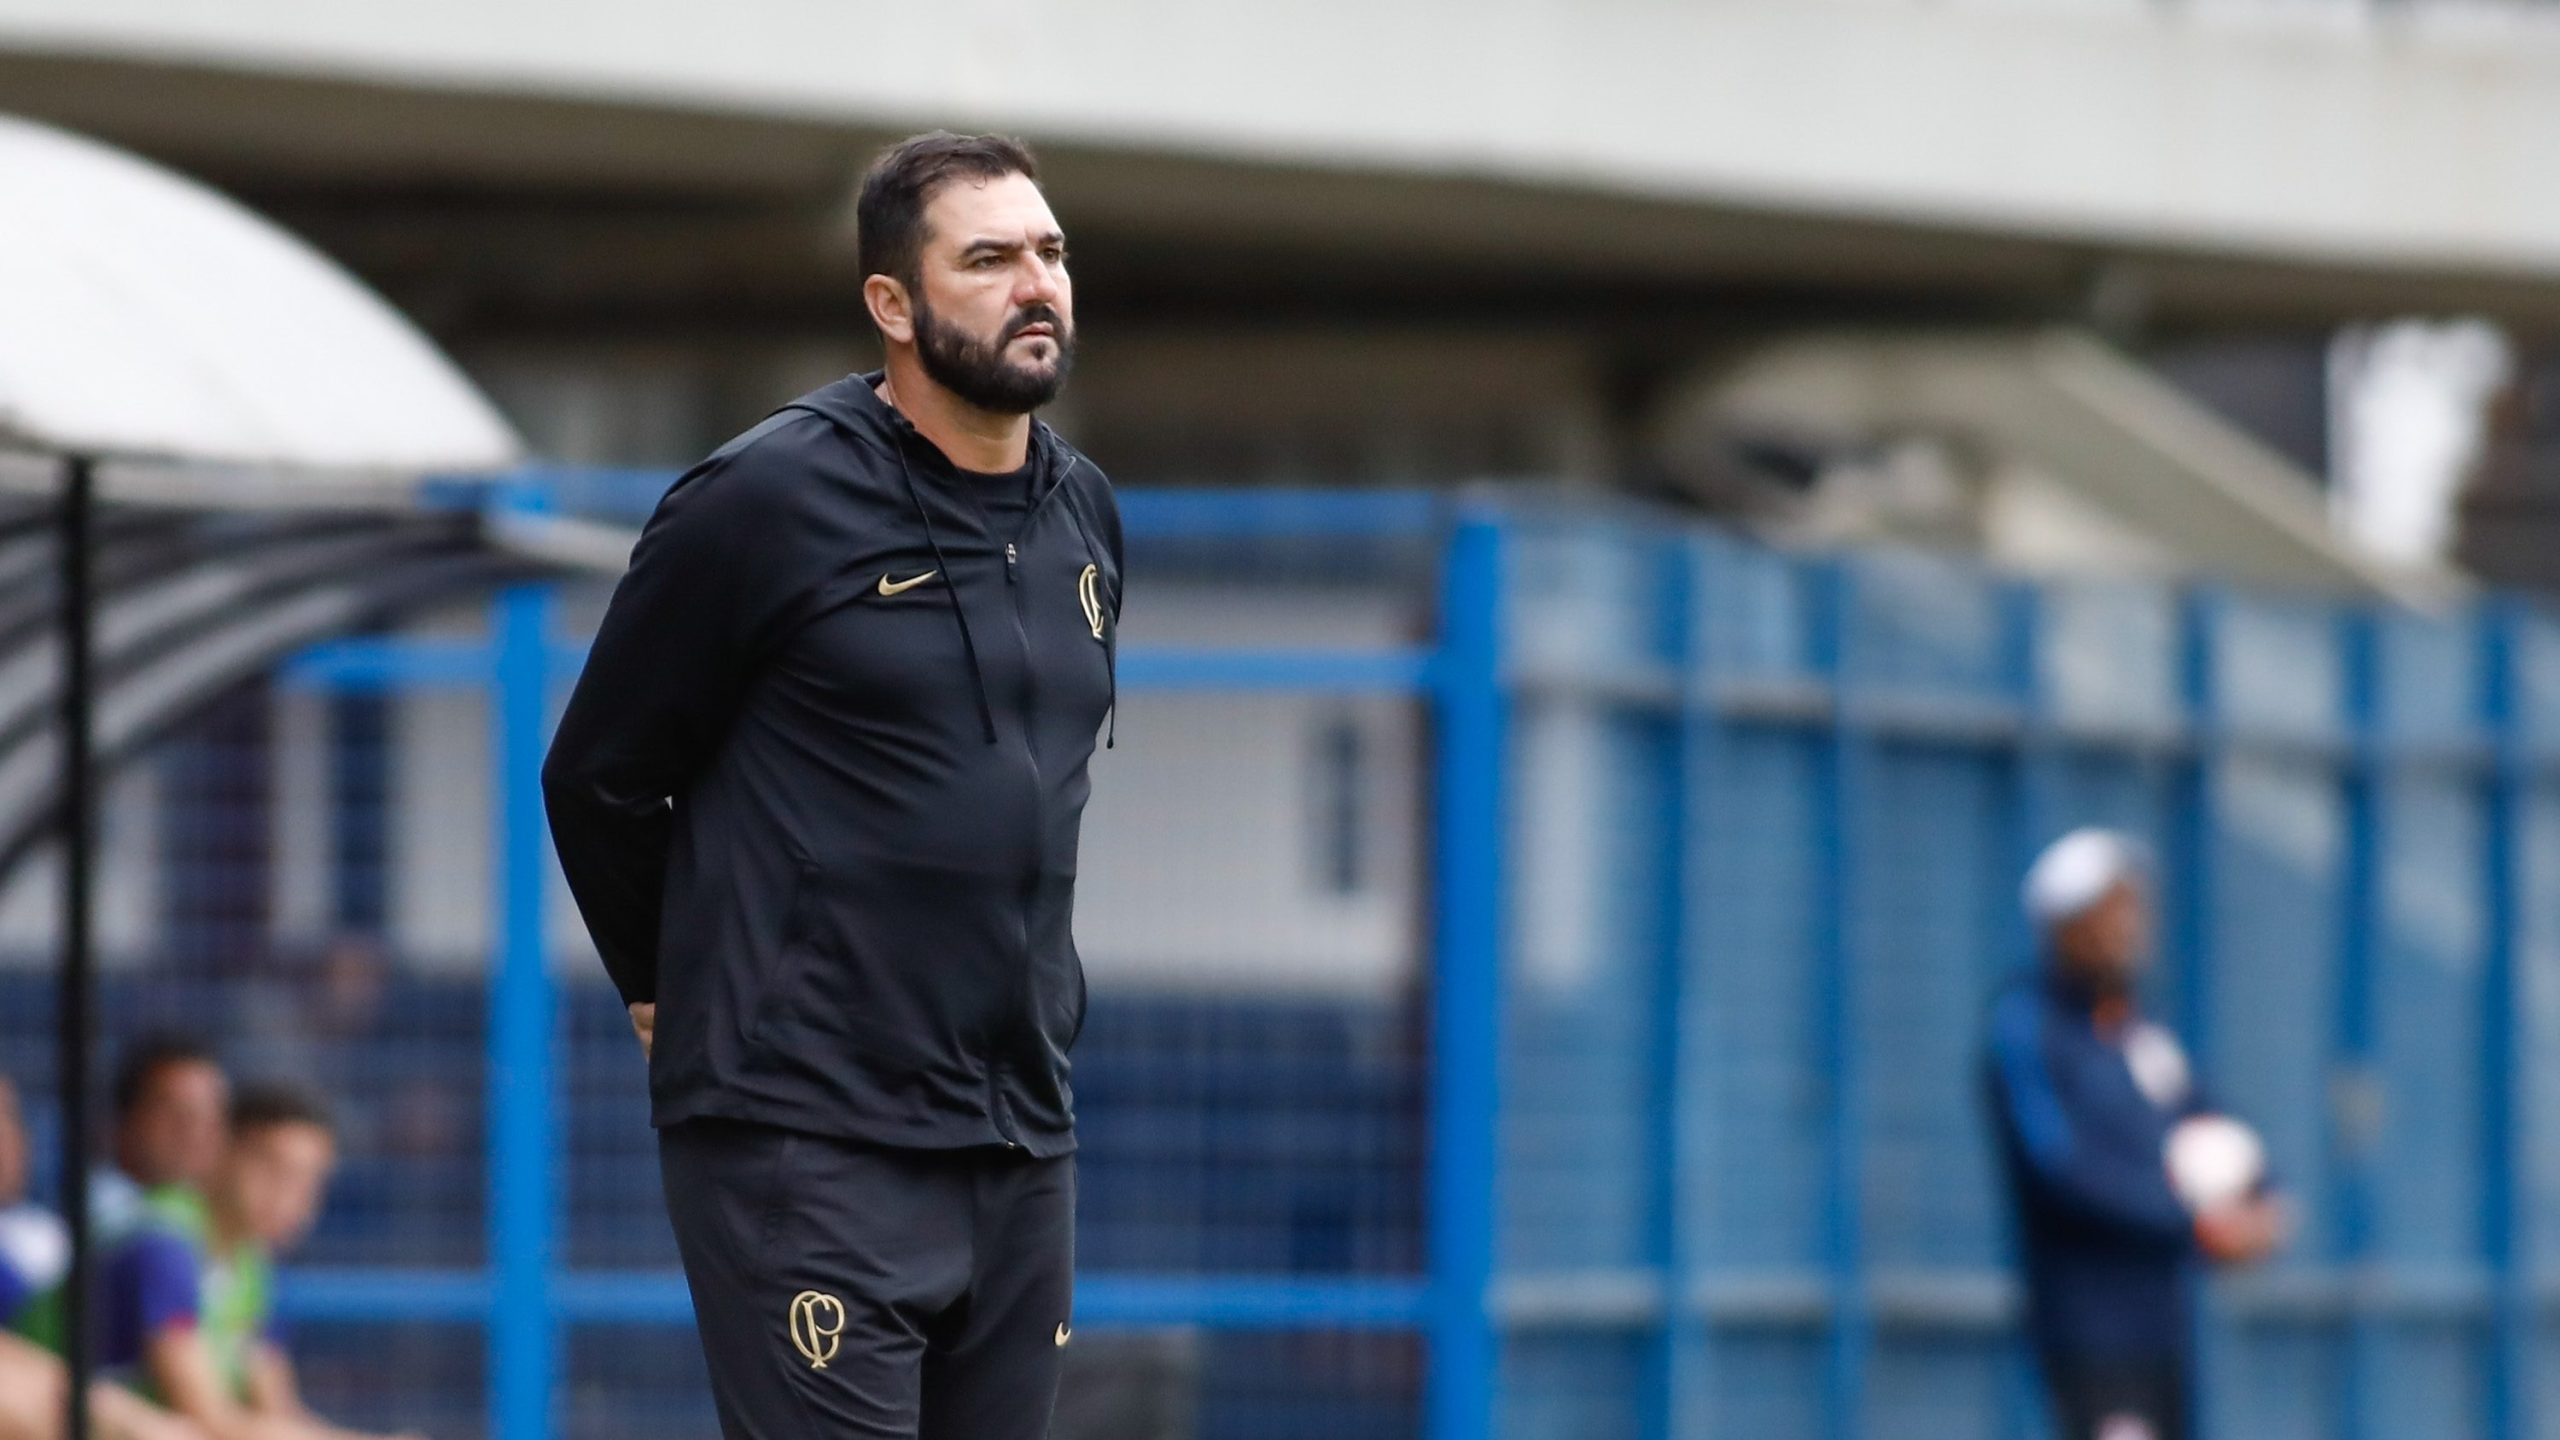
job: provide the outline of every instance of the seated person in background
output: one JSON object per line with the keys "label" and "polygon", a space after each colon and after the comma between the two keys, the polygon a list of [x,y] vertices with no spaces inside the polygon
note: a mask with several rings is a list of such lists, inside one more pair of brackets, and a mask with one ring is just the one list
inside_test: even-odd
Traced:
{"label": "seated person in background", "polygon": [[184,1223],[199,1224],[202,1192],[224,1150],[230,1094],[229,1081],[211,1050],[184,1036],[165,1034],[142,1039],[126,1050],[111,1087],[113,1168],[99,1171],[91,1180],[92,1212],[97,1234],[113,1242],[144,1221],[146,1210],[176,1211]]}
{"label": "seated person in background", "polygon": [[[89,1185],[94,1254],[111,1254],[148,1221],[188,1232],[203,1225],[202,1188],[224,1151],[230,1082],[209,1050],[189,1039],[166,1034],[139,1040],[125,1051],[112,1084],[111,1165],[92,1172]],[[57,1354],[64,1350],[59,1274],[44,1284],[10,1327]]]}
{"label": "seated person in background", "polygon": [[0,1077],[0,1328],[15,1329],[38,1299],[59,1286],[69,1267],[70,1249],[67,1229],[55,1215],[28,1199],[29,1149],[14,1083]]}
{"label": "seated person in background", "polygon": [[[58,1218],[27,1200],[28,1148],[14,1086],[0,1077],[0,1330],[22,1322],[38,1297],[58,1287],[69,1265],[68,1233]],[[9,1334],[0,1334],[0,1440],[52,1440],[62,1432],[67,1375],[60,1361],[34,1343]],[[91,1431],[103,1440],[203,1440],[200,1431],[111,1384],[99,1383],[90,1392]]]}
{"label": "seated person in background", "polygon": [[132,1237],[107,1256],[100,1317],[101,1363],[202,1428],[212,1440],[364,1440],[316,1419],[302,1403],[291,1363],[279,1340],[273,1313],[273,1258],[308,1233],[335,1162],[335,1137],[319,1103],[295,1090],[246,1088],[231,1103],[228,1140],[207,1190],[199,1224],[181,1212],[157,1207]]}

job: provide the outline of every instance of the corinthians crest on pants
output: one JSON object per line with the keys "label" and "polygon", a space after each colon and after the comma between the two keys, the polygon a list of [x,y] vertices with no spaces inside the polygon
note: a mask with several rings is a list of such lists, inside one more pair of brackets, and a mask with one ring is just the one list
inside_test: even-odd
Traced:
{"label": "corinthians crest on pants", "polygon": [[845,1320],[845,1308],[839,1297],[809,1289],[796,1295],[790,1305],[788,1327],[792,1344],[814,1369],[824,1370],[839,1351]]}

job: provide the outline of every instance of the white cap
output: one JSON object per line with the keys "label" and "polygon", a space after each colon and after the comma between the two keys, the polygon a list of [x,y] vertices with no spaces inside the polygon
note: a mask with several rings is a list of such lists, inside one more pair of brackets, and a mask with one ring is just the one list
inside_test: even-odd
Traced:
{"label": "white cap", "polygon": [[2095,827],[2072,831],[2048,846],[2031,866],[2022,887],[2022,902],[2026,915],[2039,932],[2047,932],[2080,916],[2122,883],[2142,877],[2148,870],[2148,852],[2139,842],[2118,832]]}

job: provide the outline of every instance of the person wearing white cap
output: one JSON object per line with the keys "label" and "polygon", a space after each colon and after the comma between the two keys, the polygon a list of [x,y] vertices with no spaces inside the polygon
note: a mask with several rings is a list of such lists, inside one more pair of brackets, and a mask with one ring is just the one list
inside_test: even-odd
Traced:
{"label": "person wearing white cap", "polygon": [[2018,1223],[2027,1323],[2060,1433],[2067,1440],[2180,1440],[2190,1432],[2191,1341],[2197,1262],[2249,1263],[2272,1253],[2284,1239],[2284,1212],[2269,1186],[2255,1133],[2212,1109],[2173,1035],[2140,1015],[2134,990],[2151,952],[2151,877],[2147,851],[2129,837],[2099,828],[2065,834],[2038,857],[2025,878],[2021,899],[2038,941],[2041,964],[2002,993],[1991,1015],[1985,1068],[1990,1107]]}

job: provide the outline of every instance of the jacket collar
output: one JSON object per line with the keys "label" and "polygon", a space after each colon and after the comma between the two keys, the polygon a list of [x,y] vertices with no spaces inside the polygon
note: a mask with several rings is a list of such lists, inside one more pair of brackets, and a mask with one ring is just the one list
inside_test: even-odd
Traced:
{"label": "jacket collar", "polygon": [[[849,374],[793,402],[821,414],[853,434],[874,437],[886,445],[897,447],[925,474],[946,485],[958,483],[963,472],[903,414],[880,398],[876,390],[886,372],[878,370]],[[1028,456],[1040,478],[1034,490],[1044,491],[1064,475],[1056,460],[1059,443],[1046,422],[1033,418]]]}

